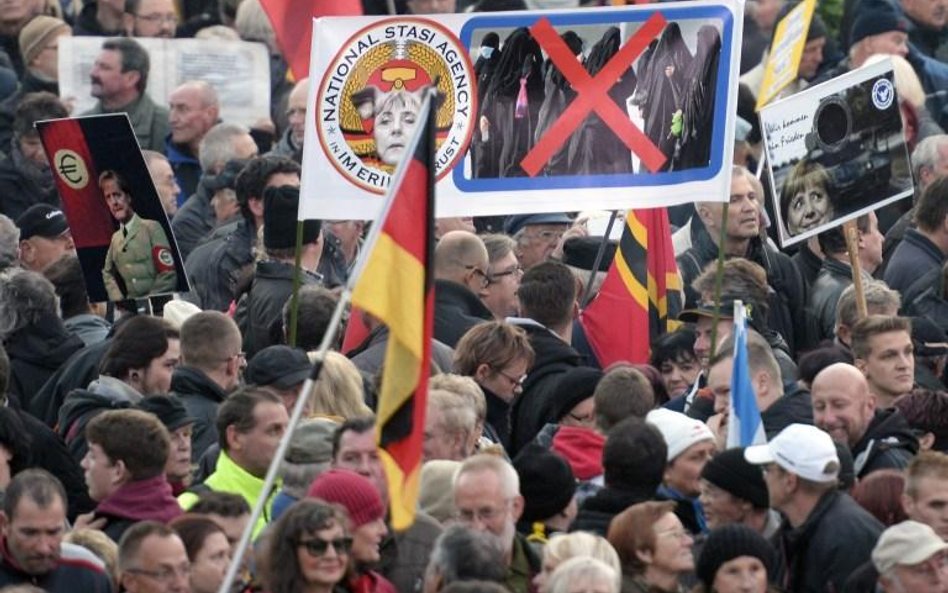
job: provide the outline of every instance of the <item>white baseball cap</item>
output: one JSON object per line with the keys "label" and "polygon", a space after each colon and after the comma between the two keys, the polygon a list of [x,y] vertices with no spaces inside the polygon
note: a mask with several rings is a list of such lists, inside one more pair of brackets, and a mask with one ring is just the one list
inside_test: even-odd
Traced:
{"label": "white baseball cap", "polygon": [[948,544],[941,539],[930,526],[916,521],[907,520],[886,529],[881,535],[871,555],[872,561],[880,574],[887,572],[896,565],[914,565],[926,561],[934,555],[948,548]]}
{"label": "white baseball cap", "polygon": [[802,424],[791,424],[784,429],[767,444],[747,447],[744,453],[745,459],[750,463],[759,465],[775,463],[785,470],[802,478],[816,482],[830,482],[837,479],[840,466],[837,450],[830,436],[815,426]]}
{"label": "white baseball cap", "polygon": [[666,443],[668,452],[666,461],[670,462],[694,444],[708,440],[714,441],[714,435],[708,426],[703,422],[689,417],[682,413],[662,408],[658,408],[649,412],[646,417],[646,421],[656,427],[661,433]]}

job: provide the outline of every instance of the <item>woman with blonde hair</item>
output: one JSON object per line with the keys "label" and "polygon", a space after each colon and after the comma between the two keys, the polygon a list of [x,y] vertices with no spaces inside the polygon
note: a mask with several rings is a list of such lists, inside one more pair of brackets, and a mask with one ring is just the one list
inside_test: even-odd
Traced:
{"label": "woman with blonde hair", "polygon": [[342,354],[332,351],[327,351],[318,379],[315,383],[311,400],[312,416],[321,416],[340,421],[369,415],[373,412],[364,402],[364,388],[361,375],[353,363]]}
{"label": "woman with blonde hair", "polygon": [[619,593],[620,585],[619,571],[598,559],[590,557],[575,557],[564,562],[552,574],[549,583],[549,593]]}
{"label": "woman with blonde hair", "polygon": [[620,585],[621,567],[619,556],[611,544],[603,537],[582,531],[565,534],[556,534],[551,537],[544,547],[541,571],[534,577],[533,584],[540,593],[550,593],[551,589],[550,577],[559,566],[571,558],[582,557],[588,557],[597,559],[613,569],[616,575],[616,587]]}

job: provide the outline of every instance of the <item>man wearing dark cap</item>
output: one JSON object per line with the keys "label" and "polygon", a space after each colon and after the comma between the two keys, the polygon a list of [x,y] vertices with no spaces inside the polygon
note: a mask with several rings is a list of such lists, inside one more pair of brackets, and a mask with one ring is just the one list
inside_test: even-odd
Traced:
{"label": "man wearing dark cap", "polygon": [[192,476],[191,467],[191,454],[192,432],[196,419],[190,416],[186,407],[177,397],[160,395],[147,396],[137,405],[138,409],[155,415],[167,430],[170,436],[170,446],[168,458],[165,468],[165,476],[172,488],[172,493],[176,496],[182,492],[190,485]]}
{"label": "man wearing dark cap", "polygon": [[65,217],[61,209],[45,204],[34,204],[16,219],[16,225],[20,229],[19,260],[21,267],[32,271],[41,272],[55,261],[68,254],[75,254],[75,246]]}
{"label": "man wearing dark cap", "polygon": [[504,232],[517,241],[516,255],[522,267],[526,270],[556,254],[561,253],[565,234],[574,221],[564,213],[546,213],[544,214],[516,215],[508,217],[504,224]]}
{"label": "man wearing dark cap", "polygon": [[769,509],[769,499],[767,487],[759,467],[751,464],[744,459],[744,448],[731,448],[719,453],[707,462],[701,472],[701,491],[700,498],[709,530],[731,524],[741,524],[749,527],[766,538],[770,538],[780,526],[779,514]]}
{"label": "man wearing dark cap", "polygon": [[911,337],[914,348],[915,366],[915,382],[916,386],[936,391],[944,391],[945,387],[941,379],[948,361],[948,334],[940,327],[925,317],[913,317],[911,324]]}
{"label": "man wearing dark cap", "polygon": [[533,444],[523,448],[513,461],[513,465],[520,479],[520,492],[524,499],[523,511],[517,523],[517,531],[526,536],[528,541],[539,544],[545,543],[554,532],[566,532],[576,516],[578,509],[576,498],[576,480],[569,465],[563,458],[539,445]]}
{"label": "man wearing dark cap", "polygon": [[[299,188],[291,185],[265,189],[264,194],[264,245],[268,258],[256,264],[253,280],[249,291],[239,301],[236,317],[244,338],[244,348],[250,356],[270,345],[271,325],[281,322],[283,306],[291,297],[295,271],[295,244],[299,198]],[[321,256],[323,245],[320,220],[308,220],[303,223],[302,244],[300,263],[302,270],[300,277],[301,284],[318,284],[323,280],[316,270]]]}
{"label": "man wearing dark cap", "polygon": [[[273,345],[263,349],[250,360],[245,373],[245,383],[269,388],[279,394],[288,411],[292,411],[298,398],[301,386],[312,370],[312,365],[303,350],[283,345]],[[309,415],[310,410],[307,406],[304,410],[304,417]]]}

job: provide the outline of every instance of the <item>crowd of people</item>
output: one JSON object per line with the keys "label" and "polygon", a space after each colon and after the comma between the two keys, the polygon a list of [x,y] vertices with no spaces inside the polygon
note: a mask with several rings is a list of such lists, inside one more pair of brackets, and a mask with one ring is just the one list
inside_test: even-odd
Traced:
{"label": "crowd of people", "polygon": [[[792,7],[781,0],[753,0],[746,5],[740,109],[728,210],[716,195],[669,209],[685,298],[678,328],[652,339],[649,360],[601,366],[581,317],[588,285],[598,289],[617,244],[594,233],[596,211],[437,219],[433,263],[435,320],[425,418],[418,507],[412,527],[395,532],[375,417],[390,330],[364,311],[346,318],[354,346],[335,340],[293,433],[287,425],[345,283],[362,251],[368,223],[356,220],[306,221],[295,244],[308,82],[290,82],[260,0],[13,0],[0,3],[0,238],[0,592],[217,592],[238,556],[234,591],[388,593],[773,593],[947,593],[948,576],[948,135],[944,135],[948,8],[923,0],[820,1],[790,94],[883,54],[892,55],[916,195],[857,219],[857,273],[841,229],[828,230],[788,251],[775,247],[773,193],[751,171],[762,150],[752,104],[774,24]],[[58,97],[56,48],[68,34],[107,37],[91,71],[94,113],[128,113],[174,235],[192,290],[148,299],[90,303],[87,283],[34,122],[68,115],[72,107]],[[223,120],[214,86],[189,80],[170,93],[167,107],[146,93],[150,59],[136,37],[236,38],[266,43],[272,55],[272,118],[251,128]],[[687,38],[670,29],[656,59],[669,77],[639,77],[662,113],[685,112],[684,137],[697,142],[710,109],[697,98],[708,92],[720,37],[713,26]],[[747,366],[767,443],[726,448],[734,354],[734,302],[747,310]],[[397,11],[417,13],[579,6],[575,0],[395,0]],[[626,172],[625,154],[609,162],[609,131],[592,118],[582,129],[586,165]],[[592,49],[564,33],[564,39],[593,70],[616,51],[620,33],[609,29]],[[133,218],[118,190],[112,198],[117,253]],[[678,154],[672,167],[701,165],[709,148],[703,141]],[[569,89],[551,63],[543,75],[566,105]],[[804,229],[819,199],[791,206]],[[482,57],[498,60],[508,48],[496,34]],[[364,0],[366,14],[385,14],[387,2]],[[263,490],[272,463],[280,464],[275,488]],[[489,68],[480,63],[480,92],[490,88]],[[265,512],[251,525],[251,508],[263,498]],[[818,183],[801,170],[801,188]],[[652,122],[664,139],[669,121]],[[289,307],[298,278],[298,308]],[[253,545],[238,549],[247,529]]]}

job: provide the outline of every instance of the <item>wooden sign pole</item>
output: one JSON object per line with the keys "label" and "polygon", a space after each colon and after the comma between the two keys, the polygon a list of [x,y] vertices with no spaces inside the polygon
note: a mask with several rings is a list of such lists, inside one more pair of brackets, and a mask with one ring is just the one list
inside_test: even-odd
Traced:
{"label": "wooden sign pole", "polygon": [[843,223],[843,228],[850,260],[853,284],[856,296],[857,312],[857,318],[860,319],[867,317],[867,307],[864,290],[861,268],[858,256],[858,249],[859,232],[854,219]]}

